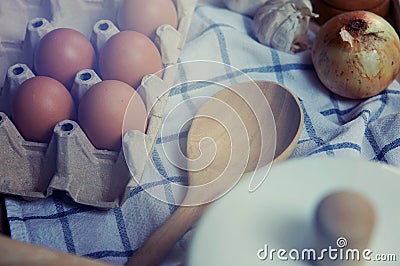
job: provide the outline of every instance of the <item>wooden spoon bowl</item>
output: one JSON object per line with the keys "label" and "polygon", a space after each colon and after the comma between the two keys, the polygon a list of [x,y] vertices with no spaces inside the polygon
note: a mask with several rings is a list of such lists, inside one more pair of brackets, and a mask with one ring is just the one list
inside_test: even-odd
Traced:
{"label": "wooden spoon bowl", "polygon": [[297,96],[293,94],[290,90],[277,83],[266,81],[255,81],[267,99],[271,108],[274,117],[276,130],[276,146],[274,158],[274,162],[280,162],[288,158],[292,153],[298,142],[304,121],[304,117],[302,108]]}
{"label": "wooden spoon bowl", "polygon": [[158,228],[143,245],[139,248],[126,265],[159,265],[165,256],[176,242],[199,218],[209,202],[218,198],[231,189],[245,172],[253,171],[259,167],[284,160],[291,154],[299,138],[303,123],[303,112],[297,97],[284,87],[276,83],[267,81],[256,81],[243,83],[224,89],[216,94],[199,109],[193,121],[189,132],[187,149],[189,172],[189,188],[182,204],[165,223]]}

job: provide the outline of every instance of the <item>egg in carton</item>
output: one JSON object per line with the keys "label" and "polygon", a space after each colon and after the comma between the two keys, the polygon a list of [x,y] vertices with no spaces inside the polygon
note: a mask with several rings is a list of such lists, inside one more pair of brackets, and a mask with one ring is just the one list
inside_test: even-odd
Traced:
{"label": "egg in carton", "polygon": [[[144,77],[138,90],[148,110],[148,123],[146,133],[134,130],[126,133],[123,138],[121,151],[96,149],[89,140],[77,122],[70,120],[61,121],[54,128],[52,137],[49,143],[40,143],[25,140],[14,125],[8,115],[11,113],[11,102],[19,85],[35,75],[32,71],[34,54],[40,39],[47,33],[55,28],[66,27],[76,29],[89,37],[97,53],[110,37],[119,32],[115,23],[119,6],[121,1],[94,0],[54,1],[40,1],[51,15],[49,20],[45,17],[34,17],[35,11],[26,10],[31,17],[25,29],[24,39],[20,41],[14,36],[14,45],[8,45],[6,62],[11,65],[6,71],[5,83],[1,90],[0,101],[0,125],[0,142],[3,147],[0,151],[0,162],[4,165],[0,169],[0,192],[20,196],[28,200],[33,200],[48,197],[56,191],[64,191],[76,202],[104,209],[121,206],[129,196],[130,188],[138,184],[146,168],[151,162],[150,155],[154,148],[162,122],[163,112],[168,99],[169,89],[175,80],[177,68],[175,67],[185,42],[196,0],[178,0],[174,1],[177,10],[178,20],[177,30],[170,25],[163,25],[157,28],[155,42],[161,54],[164,70],[161,78],[155,75],[149,75]],[[75,98],[79,98],[93,85],[101,81],[95,69],[84,69],[76,74],[71,93]],[[77,9],[86,11],[91,10],[91,14],[85,13],[83,19],[75,13]],[[21,0],[16,2],[23,7],[26,0]],[[1,44],[8,43],[3,41],[4,36],[0,36]],[[87,25],[91,25],[90,31]]]}

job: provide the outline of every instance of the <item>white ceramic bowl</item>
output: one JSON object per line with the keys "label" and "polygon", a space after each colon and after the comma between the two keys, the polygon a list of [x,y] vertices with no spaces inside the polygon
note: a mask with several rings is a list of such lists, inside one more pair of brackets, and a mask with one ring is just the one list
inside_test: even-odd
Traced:
{"label": "white ceramic bowl", "polygon": [[[204,215],[195,229],[194,237],[187,258],[187,264],[192,266],[215,265],[221,266],[228,265],[311,265],[304,261],[279,260],[276,253],[274,259],[260,260],[257,255],[258,251],[268,245],[269,249],[301,250],[314,247],[315,239],[313,223],[314,212],[320,200],[327,195],[338,190],[348,190],[360,193],[367,197],[375,207],[377,220],[369,248],[373,251],[372,258],[378,254],[397,254],[397,261],[400,261],[400,255],[399,251],[400,239],[399,227],[400,223],[400,169],[381,164],[358,160],[344,159],[300,159],[288,161],[272,166],[266,180],[259,189],[252,193],[248,192],[248,185],[249,179],[243,178],[241,182],[230,192],[211,206]],[[376,261],[371,261],[365,265],[381,265]],[[384,265],[397,265],[398,262],[387,263]]]}

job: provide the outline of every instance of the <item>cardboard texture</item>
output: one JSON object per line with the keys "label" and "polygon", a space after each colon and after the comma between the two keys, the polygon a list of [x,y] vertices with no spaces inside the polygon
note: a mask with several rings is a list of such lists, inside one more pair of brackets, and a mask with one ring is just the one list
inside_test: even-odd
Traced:
{"label": "cardboard texture", "polygon": [[[0,162],[4,165],[0,169],[0,193],[22,196],[25,200],[33,200],[48,197],[56,191],[63,191],[76,202],[104,209],[121,206],[128,196],[130,188],[137,185],[147,164],[151,162],[149,156],[153,150],[161,126],[163,113],[168,97],[168,89],[176,77],[176,64],[185,42],[196,0],[175,0],[179,22],[177,30],[169,25],[163,25],[158,28],[155,42],[159,49],[165,70],[161,79],[153,74],[143,78],[142,87],[138,90],[149,112],[146,135],[138,131],[127,132],[122,140],[124,149],[119,152],[95,149],[77,123],[71,120],[60,121],[54,128],[53,135],[49,143],[38,143],[24,140],[12,122],[11,105],[15,92],[21,83],[35,75],[32,70],[34,53],[41,38],[48,32],[56,28],[65,27],[77,29],[89,38],[97,52],[111,36],[119,31],[116,25],[117,12],[121,1],[102,0],[98,1],[78,0],[69,1],[55,0],[41,1],[34,5],[28,5],[26,0],[18,0],[14,5],[4,2],[0,4],[1,10],[9,10],[5,24],[9,26],[14,23],[13,16],[19,17],[14,28],[20,33],[4,32],[0,37],[0,59],[5,62],[7,67],[3,64],[0,69],[0,78],[5,81],[1,89],[0,100],[0,142],[2,146],[0,153]],[[85,69],[77,73],[71,92],[76,102],[90,87],[101,80],[94,69]],[[84,16],[77,15],[77,10],[81,12]],[[24,19],[26,27],[22,27]]]}

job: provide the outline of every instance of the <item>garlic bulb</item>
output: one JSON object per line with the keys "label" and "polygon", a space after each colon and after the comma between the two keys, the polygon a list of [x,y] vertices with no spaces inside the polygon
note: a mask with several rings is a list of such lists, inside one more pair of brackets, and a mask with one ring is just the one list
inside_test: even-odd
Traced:
{"label": "garlic bulb", "polygon": [[268,1],[269,0],[223,0],[224,3],[229,9],[242,14],[250,16],[254,16],[258,8]]}
{"label": "garlic bulb", "polygon": [[253,20],[253,29],[258,40],[262,43],[281,51],[288,52],[298,52],[306,49],[310,46],[310,42],[308,38],[307,33],[310,18],[319,16],[312,12],[312,5],[310,0],[268,0],[264,5],[257,10]]}

